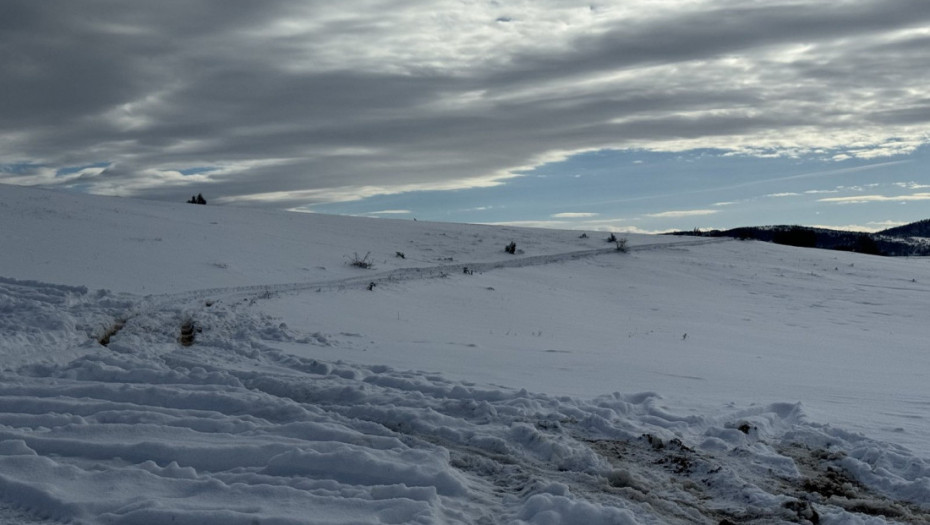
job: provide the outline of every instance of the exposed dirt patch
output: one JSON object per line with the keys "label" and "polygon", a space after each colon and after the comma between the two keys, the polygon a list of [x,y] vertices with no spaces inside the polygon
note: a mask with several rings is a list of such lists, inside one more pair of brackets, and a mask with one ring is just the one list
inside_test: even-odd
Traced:
{"label": "exposed dirt patch", "polygon": [[728,476],[713,457],[694,450],[678,439],[664,440],[651,434],[646,434],[637,439],[627,441],[617,440],[604,440],[590,441],[592,448],[611,462],[617,468],[608,478],[610,490],[623,492],[627,498],[647,503],[658,509],[671,521],[693,523],[714,524],[760,523],[773,520],[777,522],[801,522],[797,518],[797,512],[785,507],[747,510],[748,505],[738,501],[721,501],[719,484]]}
{"label": "exposed dirt patch", "polygon": [[790,444],[779,448],[780,453],[793,459],[804,477],[799,488],[809,498],[820,503],[837,506],[849,512],[882,517],[906,523],[925,524],[930,522],[930,513],[910,503],[892,500],[864,486],[842,467],[838,462],[846,456],[841,452],[834,452],[822,449],[812,449],[802,444]]}
{"label": "exposed dirt patch", "polygon": [[[811,449],[803,445],[792,444],[775,447],[776,452],[793,460],[802,476],[785,476],[763,466],[737,472],[723,466],[713,454],[692,449],[677,439],[664,440],[647,433],[636,440],[589,440],[591,448],[609,460],[616,469],[607,478],[607,491],[663,509],[663,514],[671,519],[710,524],[785,523],[819,524],[823,513],[832,509],[867,516],[878,516],[904,523],[930,523],[930,513],[912,504],[893,500],[865,487],[840,466],[843,453]],[[748,486],[771,495],[768,506],[748,502],[741,493]],[[741,449],[736,448],[726,454],[739,454]]]}
{"label": "exposed dirt patch", "polygon": [[125,326],[126,320],[122,319],[118,319],[111,325],[110,325],[98,339],[98,343],[103,346],[108,346],[112,337],[120,331]]}

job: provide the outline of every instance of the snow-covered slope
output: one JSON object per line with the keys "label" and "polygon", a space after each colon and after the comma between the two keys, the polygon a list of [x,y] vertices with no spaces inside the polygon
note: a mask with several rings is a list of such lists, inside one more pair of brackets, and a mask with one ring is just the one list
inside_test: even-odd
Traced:
{"label": "snow-covered slope", "polygon": [[[930,517],[930,457],[925,317],[930,296],[930,265],[923,259],[888,259],[746,242],[630,235],[626,254],[604,240],[607,233],[555,231],[308,215],[82,196],[0,185],[0,523],[67,521],[78,523],[845,523],[926,522]],[[179,344],[185,327],[194,335],[192,346]],[[363,257],[371,269],[349,264]]]}

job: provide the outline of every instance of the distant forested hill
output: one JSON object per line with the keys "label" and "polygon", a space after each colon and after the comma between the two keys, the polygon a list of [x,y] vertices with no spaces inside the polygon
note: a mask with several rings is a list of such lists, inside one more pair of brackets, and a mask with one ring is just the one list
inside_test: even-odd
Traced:
{"label": "distant forested hill", "polygon": [[896,237],[907,237],[930,238],[930,218],[905,225],[887,229],[879,232],[880,235]]}
{"label": "distant forested hill", "polygon": [[794,246],[847,251],[867,254],[887,256],[930,256],[930,219],[928,219],[874,233],[854,232],[793,225],[742,227],[727,230],[693,231],[673,232],[672,235],[689,235],[713,237],[731,237],[739,239],[750,239]]}

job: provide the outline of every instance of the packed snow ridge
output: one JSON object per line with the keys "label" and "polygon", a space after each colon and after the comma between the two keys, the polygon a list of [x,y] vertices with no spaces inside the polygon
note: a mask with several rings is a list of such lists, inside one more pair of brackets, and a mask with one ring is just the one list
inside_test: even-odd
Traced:
{"label": "packed snow ridge", "polygon": [[[890,259],[737,241],[627,235],[626,252],[605,241],[608,232],[575,232],[310,215],[72,195],[0,185],[0,377],[0,523],[399,524],[930,523],[930,426],[925,412],[930,403],[924,315],[930,293],[930,264],[921,258]],[[367,253],[370,269],[350,263]]]}

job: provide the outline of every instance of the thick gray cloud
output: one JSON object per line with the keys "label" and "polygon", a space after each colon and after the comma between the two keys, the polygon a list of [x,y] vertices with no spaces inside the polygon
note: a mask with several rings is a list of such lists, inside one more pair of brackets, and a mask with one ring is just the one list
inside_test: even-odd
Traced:
{"label": "thick gray cloud", "polygon": [[620,0],[592,5],[565,1],[491,2],[348,0],[344,2],[209,0],[147,2],[6,0],[0,6],[0,165],[8,166],[0,182],[72,186],[93,192],[178,200],[198,190],[222,201],[290,207],[416,189],[451,189],[493,184],[516,170],[589,149],[637,147],[664,150],[718,147],[749,151],[811,151],[869,156],[910,150],[930,140],[930,3],[923,0],[767,1],[703,0]]}

